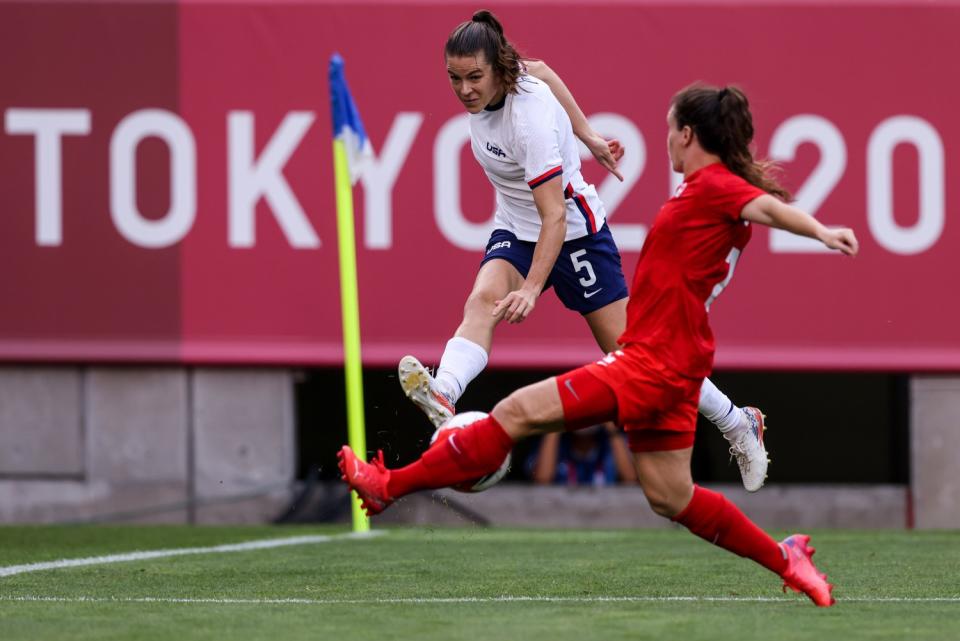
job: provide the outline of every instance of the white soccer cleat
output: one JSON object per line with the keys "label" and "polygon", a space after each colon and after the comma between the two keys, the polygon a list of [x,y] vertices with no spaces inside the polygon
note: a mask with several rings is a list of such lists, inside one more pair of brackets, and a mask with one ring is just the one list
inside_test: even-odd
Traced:
{"label": "white soccer cleat", "polygon": [[731,457],[736,460],[741,474],[743,485],[748,492],[755,492],[762,488],[767,477],[767,471],[769,460],[763,441],[763,436],[766,429],[765,422],[765,416],[757,407],[745,407],[741,409],[749,425],[748,429],[743,430],[731,441],[729,450]]}
{"label": "white soccer cleat", "polygon": [[407,397],[411,399],[427,416],[437,428],[455,415],[454,403],[437,388],[436,382],[427,369],[415,357],[408,355],[402,358],[398,366],[398,373],[401,386]]}

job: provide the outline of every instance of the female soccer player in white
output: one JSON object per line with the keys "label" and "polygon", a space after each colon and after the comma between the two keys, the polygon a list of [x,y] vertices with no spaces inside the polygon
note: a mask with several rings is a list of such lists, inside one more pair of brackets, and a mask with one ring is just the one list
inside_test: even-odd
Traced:
{"label": "female soccer player in white", "polygon": [[[495,327],[501,320],[518,324],[530,315],[542,290],[552,286],[565,306],[582,314],[603,352],[614,351],[626,324],[627,289],[617,248],[605,220],[605,211],[594,187],[583,180],[574,132],[606,168],[618,176],[615,164],[623,152],[618,141],[605,141],[591,126],[560,78],[541,62],[524,60],[504,36],[501,24],[490,11],[479,11],[451,32],[445,47],[448,74],[453,91],[470,114],[471,148],[496,191],[495,229],[488,242],[475,283],[465,305],[463,321],[446,345],[435,379],[414,356],[405,356],[399,363],[399,380],[405,392],[438,426],[455,414],[454,406],[470,381],[486,367]],[[763,486],[768,462],[763,443],[763,414],[754,407],[738,408],[707,379],[700,392],[699,410],[725,433],[747,489],[754,492]]]}

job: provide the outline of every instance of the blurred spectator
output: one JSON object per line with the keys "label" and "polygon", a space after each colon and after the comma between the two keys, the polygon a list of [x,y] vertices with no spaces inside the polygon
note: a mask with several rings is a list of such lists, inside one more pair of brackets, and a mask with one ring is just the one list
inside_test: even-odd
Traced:
{"label": "blurred spectator", "polygon": [[550,433],[543,436],[537,449],[532,452],[527,462],[527,471],[535,483],[577,486],[603,486],[619,483],[635,483],[637,479],[628,447],[623,433],[611,422],[571,432]]}

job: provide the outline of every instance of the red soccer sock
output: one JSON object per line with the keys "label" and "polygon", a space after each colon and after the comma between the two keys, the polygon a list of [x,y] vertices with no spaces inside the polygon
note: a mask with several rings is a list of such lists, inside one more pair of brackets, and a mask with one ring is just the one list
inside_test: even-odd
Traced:
{"label": "red soccer sock", "polygon": [[694,534],[716,545],[739,555],[753,560],[779,575],[786,569],[787,563],[779,544],[741,512],[733,503],[720,494],[695,485],[693,497],[685,509],[672,519],[688,528]]}
{"label": "red soccer sock", "polygon": [[493,416],[489,416],[459,430],[450,438],[424,452],[419,460],[403,468],[392,470],[387,489],[390,497],[395,499],[419,490],[446,487],[481,477],[494,471],[501,465],[515,443]]}

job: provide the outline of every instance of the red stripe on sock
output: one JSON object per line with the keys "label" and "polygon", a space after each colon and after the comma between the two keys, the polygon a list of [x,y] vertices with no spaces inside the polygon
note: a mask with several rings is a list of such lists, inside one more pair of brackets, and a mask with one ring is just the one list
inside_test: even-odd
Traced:
{"label": "red stripe on sock", "polygon": [[716,545],[739,555],[753,560],[779,575],[786,569],[787,563],[777,542],[755,524],[723,495],[695,485],[693,497],[687,507],[672,519],[688,528],[694,534]]}
{"label": "red stripe on sock", "polygon": [[446,487],[479,478],[498,469],[514,445],[513,441],[492,415],[487,417],[458,430],[453,437],[435,445],[422,454],[419,460],[403,468],[392,470],[387,490],[390,496],[395,499],[418,490]]}

